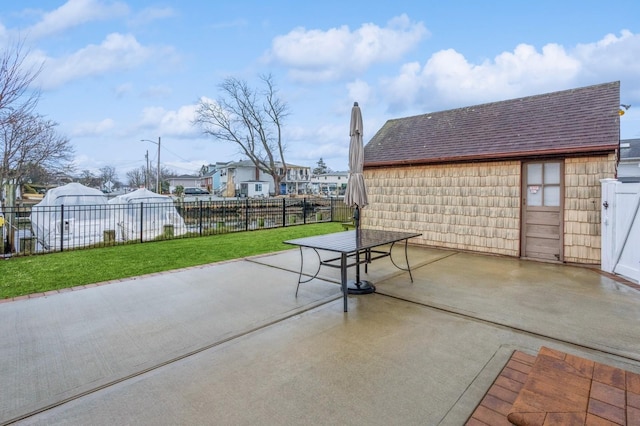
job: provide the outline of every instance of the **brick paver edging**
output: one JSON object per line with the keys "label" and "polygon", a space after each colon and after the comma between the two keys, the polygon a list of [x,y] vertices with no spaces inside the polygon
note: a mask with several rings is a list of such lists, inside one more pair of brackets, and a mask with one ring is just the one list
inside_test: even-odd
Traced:
{"label": "brick paver edging", "polygon": [[511,357],[473,413],[465,425],[470,426],[511,426],[512,424],[508,421],[507,417],[519,393],[522,388],[535,361],[536,357],[520,351],[514,351]]}
{"label": "brick paver edging", "polygon": [[488,425],[493,426],[506,425],[546,426],[563,425],[618,425],[631,426],[640,425],[640,375],[617,368],[548,348],[542,347],[536,357],[521,352],[515,351],[467,422],[468,426]]}

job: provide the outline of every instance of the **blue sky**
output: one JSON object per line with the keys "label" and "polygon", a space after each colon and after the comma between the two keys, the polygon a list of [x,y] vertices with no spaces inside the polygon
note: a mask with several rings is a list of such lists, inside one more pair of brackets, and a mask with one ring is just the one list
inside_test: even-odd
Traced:
{"label": "blue sky", "polygon": [[390,119],[615,81],[621,81],[621,103],[633,105],[621,119],[621,139],[640,137],[640,1],[630,0],[611,2],[583,0],[490,1],[454,0],[443,2],[397,0],[390,2],[327,0],[319,2],[282,1],[100,0],[38,1],[0,2],[0,41],[4,48],[21,38],[29,53],[28,63],[45,64],[37,83],[43,94],[37,111],[59,124],[59,131],[68,137],[76,149],[76,169],[97,171],[102,166],[114,166],[122,180],[127,170],[143,166],[147,149],[151,163],[156,164],[157,145],[139,140],[162,138],[161,165],[182,174],[195,173],[203,164],[242,159],[235,146],[204,137],[199,129],[190,125],[199,99],[219,97],[218,85],[229,75],[257,85],[258,76],[270,72],[291,112],[285,124],[286,162],[313,167],[321,157],[332,170],[347,170],[350,108],[358,100],[363,114],[365,143]]}

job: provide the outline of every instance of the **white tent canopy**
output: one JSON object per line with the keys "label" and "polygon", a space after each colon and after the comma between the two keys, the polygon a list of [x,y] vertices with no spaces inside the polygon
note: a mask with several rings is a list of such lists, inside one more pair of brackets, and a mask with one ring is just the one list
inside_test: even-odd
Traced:
{"label": "white tent canopy", "polygon": [[114,197],[108,202],[110,206],[117,233],[116,238],[120,241],[138,240],[142,238],[143,241],[152,240],[160,236],[176,236],[184,234],[187,230],[183,219],[175,207],[171,197],[158,194],[143,188],[135,191]]}
{"label": "white tent canopy", "polygon": [[48,190],[41,202],[33,206],[30,217],[32,228],[39,243],[47,250],[62,248],[70,248],[90,245],[102,242],[105,229],[109,222],[110,215],[107,197],[99,190],[87,187],[78,183],[71,183],[66,185]]}

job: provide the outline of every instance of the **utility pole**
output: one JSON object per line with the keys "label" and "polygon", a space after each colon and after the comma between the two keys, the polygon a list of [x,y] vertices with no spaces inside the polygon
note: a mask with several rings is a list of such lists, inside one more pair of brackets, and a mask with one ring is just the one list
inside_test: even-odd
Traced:
{"label": "utility pole", "polygon": [[148,151],[147,149],[145,157],[146,161],[146,165],[145,182],[145,189],[148,189],[149,185],[149,164]]}
{"label": "utility pole", "polygon": [[162,193],[162,189],[160,183],[160,172],[161,174],[160,167],[160,157],[161,139],[162,138],[158,137],[158,144],[157,165],[157,173],[156,190],[157,194],[161,194]]}
{"label": "utility pole", "polygon": [[141,141],[151,142],[152,143],[157,144],[158,148],[157,159],[157,166],[156,187],[156,192],[161,195],[161,190],[162,190],[160,182],[160,164],[161,142],[161,137],[158,137],[158,141],[156,142],[151,140],[145,139],[141,139]]}

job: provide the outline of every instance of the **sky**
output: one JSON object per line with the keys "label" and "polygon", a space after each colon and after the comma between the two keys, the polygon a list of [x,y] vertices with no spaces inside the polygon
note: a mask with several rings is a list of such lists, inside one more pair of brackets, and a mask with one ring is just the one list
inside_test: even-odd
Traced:
{"label": "sky", "polygon": [[228,77],[240,79],[257,89],[262,75],[271,74],[281,100],[287,103],[290,112],[284,123],[285,160],[290,164],[315,168],[320,158],[333,171],[347,171],[350,109],[358,101],[363,115],[365,144],[387,120],[610,82],[621,81],[621,103],[632,105],[620,119],[621,139],[640,138],[640,4],[635,0],[602,1],[582,0],[405,1],[377,2],[355,0],[291,1],[97,0],[39,1],[0,2],[0,43],[4,51],[22,40],[28,65],[43,65],[36,84],[42,95],[36,111],[59,124],[58,132],[69,139],[75,150],[74,168],[96,172],[104,166],[114,167],[123,182],[127,171],[146,165],[145,155],[154,166],[160,137],[162,167],[180,174],[196,174],[202,165],[244,159],[235,145],[205,136],[199,127],[192,125],[199,100],[220,98],[219,85]]}

